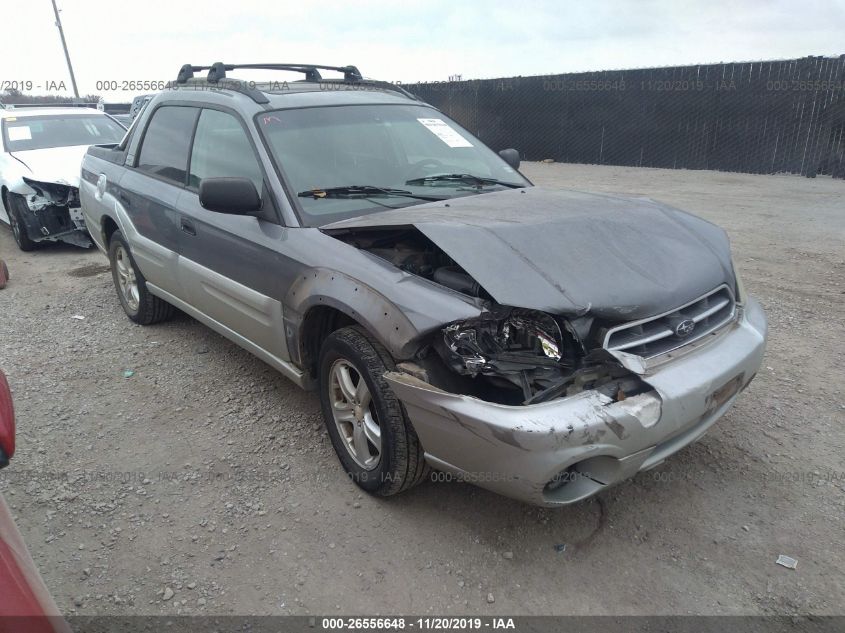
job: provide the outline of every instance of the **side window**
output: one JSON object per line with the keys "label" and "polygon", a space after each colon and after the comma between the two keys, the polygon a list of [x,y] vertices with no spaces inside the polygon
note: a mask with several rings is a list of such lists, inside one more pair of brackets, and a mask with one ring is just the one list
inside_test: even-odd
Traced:
{"label": "side window", "polygon": [[154,112],[141,144],[138,169],[173,181],[179,184],[185,184],[190,143],[195,121],[199,113],[198,108],[178,106],[162,106]]}
{"label": "side window", "polygon": [[245,177],[253,181],[260,195],[263,187],[263,176],[253,148],[242,126],[234,116],[217,110],[203,109],[197,127],[191,156],[189,185],[197,189],[202,178],[225,177]]}

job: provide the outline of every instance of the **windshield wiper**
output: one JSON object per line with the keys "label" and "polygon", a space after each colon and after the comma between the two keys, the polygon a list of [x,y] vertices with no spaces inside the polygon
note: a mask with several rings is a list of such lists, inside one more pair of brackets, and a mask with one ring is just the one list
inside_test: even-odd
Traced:
{"label": "windshield wiper", "polygon": [[351,185],[326,188],[318,188],[297,193],[297,197],[308,197],[316,199],[327,198],[366,198],[379,196],[394,197],[406,197],[428,201],[438,201],[446,199],[442,197],[432,196],[417,195],[405,190],[373,186],[369,185]]}
{"label": "windshield wiper", "polygon": [[525,186],[524,184],[506,182],[491,178],[482,177],[470,174],[451,173],[453,174],[443,174],[431,175],[406,181],[405,185],[425,185],[443,182],[448,183],[452,182],[463,184],[471,184],[479,186],[486,185],[499,185],[511,188],[521,188]]}

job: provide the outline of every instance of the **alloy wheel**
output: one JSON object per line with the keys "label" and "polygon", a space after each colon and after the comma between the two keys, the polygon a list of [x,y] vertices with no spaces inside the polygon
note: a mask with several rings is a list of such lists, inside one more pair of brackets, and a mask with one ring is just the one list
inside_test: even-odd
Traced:
{"label": "alloy wheel", "polygon": [[122,244],[115,249],[115,265],[116,269],[118,286],[121,293],[126,304],[133,312],[138,310],[140,301],[139,289],[135,272],[126,250]]}
{"label": "alloy wheel", "polygon": [[380,426],[373,412],[373,402],[367,383],[359,371],[348,361],[342,358],[335,361],[329,372],[329,395],[334,421],[345,448],[356,464],[367,470],[374,470],[380,463],[382,446]]}

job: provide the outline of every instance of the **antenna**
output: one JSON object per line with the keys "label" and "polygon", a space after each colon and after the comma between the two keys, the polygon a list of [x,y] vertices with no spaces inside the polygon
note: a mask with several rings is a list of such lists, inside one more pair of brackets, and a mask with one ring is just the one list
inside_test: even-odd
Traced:
{"label": "antenna", "polygon": [[56,0],[52,0],[52,5],[54,10],[56,21],[55,23],[58,28],[67,64],[69,71],[74,93],[76,99],[79,99],[79,94],[69,54],[59,14],[59,11],[56,4]]}

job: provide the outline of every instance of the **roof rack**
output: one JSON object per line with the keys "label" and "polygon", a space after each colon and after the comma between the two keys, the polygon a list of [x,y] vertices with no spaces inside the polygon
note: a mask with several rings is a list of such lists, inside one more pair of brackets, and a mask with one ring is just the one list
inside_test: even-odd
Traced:
{"label": "roof rack", "polygon": [[[226,72],[237,69],[289,71],[303,73],[305,82],[315,82],[338,83],[343,82],[368,84],[373,86],[396,91],[411,99],[418,100],[420,99],[400,86],[385,81],[364,79],[357,67],[352,65],[342,66],[343,67],[308,64],[277,63],[267,64],[225,64],[221,62],[217,62],[209,66],[198,66],[186,64],[181,67],[176,80],[176,84],[187,84],[188,80],[193,79],[195,72],[208,70],[206,81],[221,88],[230,89],[248,95],[257,103],[264,104],[269,103],[267,96],[261,91],[256,88],[254,82],[246,82],[232,78],[227,78]],[[323,79],[320,70],[328,70],[343,73],[343,79]]]}
{"label": "roof rack", "polygon": [[321,81],[322,77],[319,71],[324,70],[343,72],[345,81],[361,81],[363,77],[357,67],[351,65],[342,67],[307,64],[290,64],[286,63],[264,64],[225,64],[221,62],[217,62],[209,66],[194,66],[187,64],[181,67],[176,83],[185,83],[188,79],[192,78],[195,71],[209,70],[207,77],[208,83],[215,83],[226,77],[226,72],[237,69],[276,70],[298,72],[305,74],[306,81]]}

